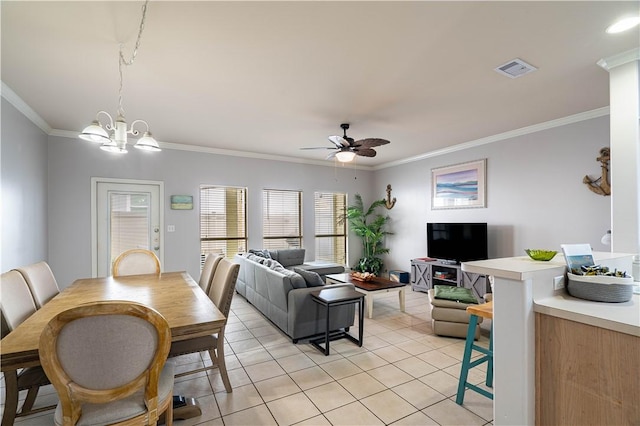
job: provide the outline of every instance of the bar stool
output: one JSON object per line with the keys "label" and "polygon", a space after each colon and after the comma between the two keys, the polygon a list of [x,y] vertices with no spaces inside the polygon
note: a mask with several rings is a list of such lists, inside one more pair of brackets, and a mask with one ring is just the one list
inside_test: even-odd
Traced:
{"label": "bar stool", "polygon": [[[462,405],[464,400],[465,390],[468,388],[493,400],[493,394],[467,381],[469,370],[487,361],[486,385],[492,389],[493,375],[493,345],[492,334],[493,322],[491,325],[489,348],[487,349],[474,343],[475,332],[478,318],[493,319],[493,301],[482,304],[469,306],[466,310],[470,315],[468,330],[465,345],[465,349],[461,369],[456,401],[457,404]],[[473,349],[485,355],[471,362],[472,353]]]}

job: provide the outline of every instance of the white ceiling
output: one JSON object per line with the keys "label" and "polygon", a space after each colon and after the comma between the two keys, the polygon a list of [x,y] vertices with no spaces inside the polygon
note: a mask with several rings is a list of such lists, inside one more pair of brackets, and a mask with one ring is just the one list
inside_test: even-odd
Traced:
{"label": "white ceiling", "polygon": [[[639,14],[640,1],[533,2],[221,2],[151,1],[140,48],[134,65],[124,69],[124,106],[128,120],[145,119],[160,142],[308,159],[323,160],[329,151],[301,151],[300,147],[330,146],[327,136],[341,133],[340,122],[351,122],[351,138],[379,137],[391,140],[391,144],[377,148],[377,158],[357,160],[363,166],[381,165],[544,122],[608,106],[608,73],[595,62],[640,46],[640,29],[612,36],[603,30],[620,17]],[[131,55],[138,30],[142,2],[1,1],[1,79],[54,130],[79,132],[102,108],[115,116],[118,98],[118,43],[125,43],[125,56]],[[492,69],[518,57],[537,67],[538,71],[514,80],[498,74]]]}

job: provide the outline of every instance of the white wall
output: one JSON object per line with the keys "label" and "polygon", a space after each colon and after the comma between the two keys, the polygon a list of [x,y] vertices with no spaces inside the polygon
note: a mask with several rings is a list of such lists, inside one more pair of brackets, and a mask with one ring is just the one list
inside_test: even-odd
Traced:
{"label": "white wall", "polygon": [[[248,187],[248,235],[250,248],[262,248],[262,207],[261,192],[263,188],[303,190],[303,244],[306,249],[306,260],[315,259],[313,208],[315,191],[347,192],[351,198],[357,192],[367,197],[373,172],[340,167],[329,167],[173,150],[151,153],[130,149],[128,154],[121,156],[104,152],[96,145],[77,139],[50,136],[49,159],[50,178],[49,199],[49,226],[50,232],[49,261],[62,288],[77,278],[91,276],[90,222],[90,177],[99,177],[138,179],[165,181],[164,271],[186,270],[194,277],[199,277],[199,216],[198,192],[200,184],[211,184]],[[176,194],[194,195],[194,210],[170,210],[169,197]],[[359,244],[350,244],[350,263],[356,262],[360,252]],[[176,231],[168,234],[165,227],[170,224],[175,225]]]}
{"label": "white wall", "polygon": [[46,213],[47,199],[47,135],[13,107],[9,102],[2,98],[1,110],[2,114],[1,137],[1,223],[1,234],[0,271],[4,272],[14,268],[47,259],[48,230]]}
{"label": "white wall", "polygon": [[[410,259],[427,255],[426,222],[487,222],[489,234],[489,257],[525,256],[524,248],[543,248],[560,250],[561,243],[590,243],[594,250],[607,251],[611,248],[600,243],[601,236],[610,228],[610,198],[593,194],[581,181],[586,174],[596,177],[600,175],[600,163],[596,161],[601,147],[609,146],[609,116],[597,118],[559,127],[420,161],[379,170],[374,173],[374,186],[382,190],[390,183],[398,203],[391,211],[393,236],[388,237],[387,245],[392,249],[385,266],[389,269],[409,270]],[[431,210],[431,169],[475,160],[487,158],[487,208],[444,210]]]}

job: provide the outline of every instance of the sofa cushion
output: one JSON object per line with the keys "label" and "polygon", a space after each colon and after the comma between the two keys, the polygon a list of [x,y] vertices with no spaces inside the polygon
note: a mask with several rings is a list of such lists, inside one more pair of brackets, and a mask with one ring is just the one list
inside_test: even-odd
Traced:
{"label": "sofa cushion", "polygon": [[295,267],[297,268],[293,268],[294,272],[299,274],[304,278],[307,287],[313,287],[324,286],[324,283],[321,277],[316,272],[308,271],[304,269]]}
{"label": "sofa cushion", "polygon": [[270,254],[269,250],[265,249],[260,250],[256,249],[249,249],[249,253],[268,259],[271,259],[272,257]]}
{"label": "sofa cushion", "polygon": [[305,280],[301,275],[296,273],[281,266],[279,267],[282,269],[274,269],[279,272],[289,277],[291,284],[293,288],[306,288],[307,284]]}
{"label": "sofa cushion", "polygon": [[280,249],[278,250],[271,250],[270,253],[271,257],[276,260],[284,266],[287,267],[304,263],[305,249]]}
{"label": "sofa cushion", "polygon": [[307,262],[301,265],[296,265],[296,267],[304,269],[309,271],[315,272],[322,276],[330,274],[337,274],[344,273],[345,269],[344,266],[334,263],[322,261],[313,261],[311,262]]}

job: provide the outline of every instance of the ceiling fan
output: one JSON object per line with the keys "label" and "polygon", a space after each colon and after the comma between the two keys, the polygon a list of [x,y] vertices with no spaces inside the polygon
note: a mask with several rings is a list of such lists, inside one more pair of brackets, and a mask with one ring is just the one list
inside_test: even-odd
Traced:
{"label": "ceiling fan", "polygon": [[377,154],[373,147],[389,144],[390,141],[378,138],[368,138],[355,141],[353,138],[347,136],[346,132],[350,126],[347,122],[340,125],[344,132],[344,136],[329,136],[328,139],[336,146],[330,147],[320,147],[300,148],[304,150],[317,149],[329,149],[334,151],[327,156],[326,159],[331,159],[335,157],[339,162],[351,162],[356,156],[371,157],[375,157]]}

